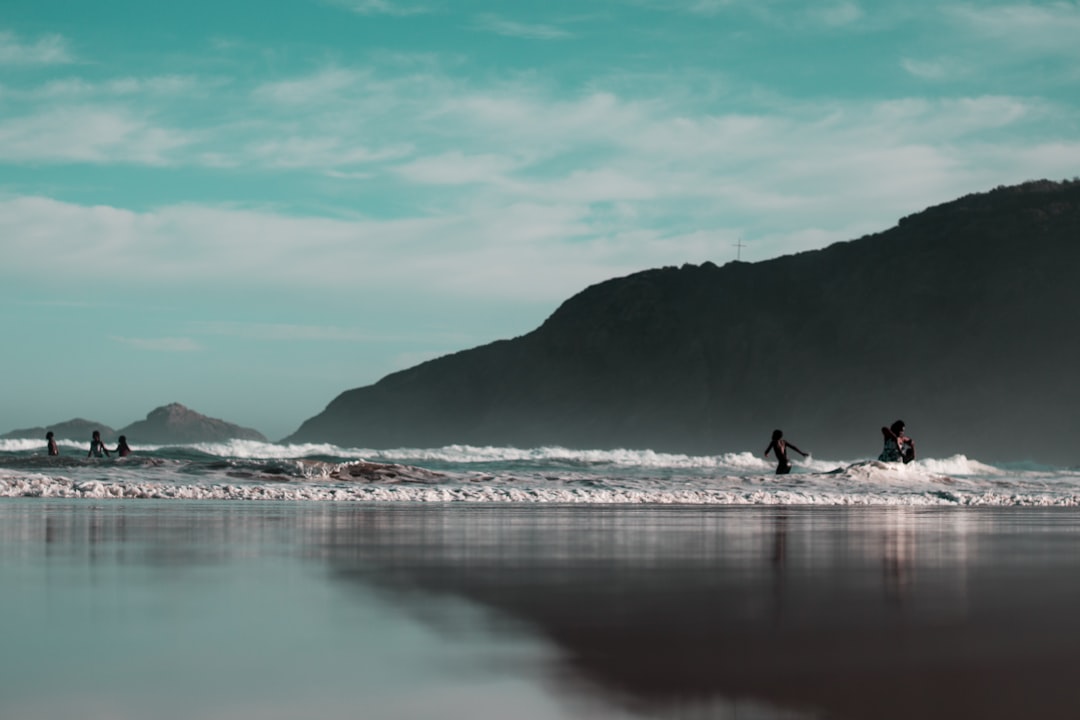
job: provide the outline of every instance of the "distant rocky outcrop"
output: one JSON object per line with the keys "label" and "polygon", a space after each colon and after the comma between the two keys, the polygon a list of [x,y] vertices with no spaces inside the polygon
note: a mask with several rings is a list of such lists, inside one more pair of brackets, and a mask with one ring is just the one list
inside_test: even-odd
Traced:
{"label": "distant rocky outcrop", "polygon": [[823,457],[853,458],[877,455],[881,444],[880,427],[902,417],[924,457],[963,453],[983,460],[1031,460],[1070,465],[1080,464],[1080,385],[1075,376],[1080,350],[1080,282],[1080,180],[1065,182],[1038,181],[967,196],[909,216],[887,231],[821,249],[752,264],[740,262],[651,270],[593,285],[564,303],[542,326],[524,336],[449,355],[388,376],[373,385],[344,392],[285,441],[324,441],[362,447],[437,446],[455,443],[593,448],[628,447],[709,454],[737,450],[762,451],[777,426],[802,448]]}
{"label": "distant rocky outcrop", "polygon": [[257,431],[203,415],[175,402],[155,409],[148,414],[145,420],[132,423],[117,432],[127,436],[129,443],[170,444],[183,444],[203,442],[223,442],[234,439],[266,441],[266,437]]}
{"label": "distant rocky outcrop", "polygon": [[117,431],[107,425],[79,418],[70,420],[45,427],[39,427],[19,429],[0,435],[0,439],[43,439],[48,431],[52,431],[57,439],[76,440],[89,440],[94,430],[100,431],[103,442],[113,442],[118,435]]}

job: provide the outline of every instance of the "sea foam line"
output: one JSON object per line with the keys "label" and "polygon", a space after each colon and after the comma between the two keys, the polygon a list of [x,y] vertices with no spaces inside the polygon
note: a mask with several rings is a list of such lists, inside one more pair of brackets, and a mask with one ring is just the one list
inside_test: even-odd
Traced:
{"label": "sea foam line", "polygon": [[[540,464],[553,463],[570,463],[593,467],[606,466],[620,468],[705,470],[727,474],[770,473],[775,462],[749,451],[732,452],[715,455],[692,455],[659,452],[647,449],[618,449],[604,450],[572,449],[556,446],[525,448],[502,446],[451,445],[439,448],[397,448],[391,449],[347,448],[329,444],[283,444],[245,440],[233,440],[221,443],[200,443],[176,445],[133,445],[137,456],[168,455],[169,450],[186,450],[229,460],[302,460],[306,458],[331,458],[341,461],[404,462],[411,464],[440,463],[471,465],[510,463]],[[966,476],[987,476],[1035,469],[1020,468],[1004,470],[958,454],[949,457],[920,459],[911,465],[912,470]],[[796,470],[823,472],[865,461],[842,461],[822,460],[813,457],[796,460]],[[0,440],[0,452],[33,452],[45,448],[41,440],[9,440]],[[64,441],[60,442],[64,448],[76,447],[81,451],[75,455],[85,455],[86,442]]]}
{"label": "sea foam line", "polygon": [[655,505],[884,506],[1003,506],[1074,507],[1080,505],[1080,494],[1001,493],[969,491],[925,490],[901,493],[797,491],[789,489],[698,489],[651,491],[634,489],[574,487],[556,488],[512,487],[496,485],[437,486],[362,485],[344,486],[239,484],[187,484],[120,482],[91,480],[77,481],[40,475],[0,478],[0,497],[115,499],[354,502],[361,503],[474,503],[636,505]]}

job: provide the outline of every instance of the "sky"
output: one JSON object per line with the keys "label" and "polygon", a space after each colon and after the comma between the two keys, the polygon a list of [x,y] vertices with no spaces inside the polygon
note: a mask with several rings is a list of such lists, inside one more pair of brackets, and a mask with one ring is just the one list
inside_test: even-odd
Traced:
{"label": "sky", "polygon": [[907,215],[966,194],[1039,178],[1060,180],[1080,174],[1080,2],[887,2],[756,0],[551,0],[539,3],[456,0],[190,0],[184,2],[3,0],[0,17],[0,432],[82,417],[119,428],[172,401],[281,439],[339,394],[434,357],[533,331],[563,302],[591,284],[653,267],[763,260],[885,230]]}

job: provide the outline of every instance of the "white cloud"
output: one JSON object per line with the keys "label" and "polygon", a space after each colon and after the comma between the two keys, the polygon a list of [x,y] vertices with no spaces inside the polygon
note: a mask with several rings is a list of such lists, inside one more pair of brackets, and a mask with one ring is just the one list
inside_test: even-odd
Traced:
{"label": "white cloud", "polygon": [[974,32],[1013,48],[1034,52],[1040,55],[1058,54],[1070,57],[1080,57],[1080,4],[1073,2],[1052,2],[1044,4],[1020,4],[987,6],[966,4],[949,7],[947,11],[951,16]]}
{"label": "white cloud", "polygon": [[667,194],[681,193],[685,188],[670,186],[671,174],[661,173],[660,178],[650,177],[646,174],[608,168],[599,168],[586,170],[575,170],[565,177],[554,180],[530,183],[527,190],[529,195],[546,199],[582,203],[603,203],[619,201],[650,200]]}
{"label": "white cloud", "polygon": [[0,160],[11,162],[35,162],[134,163],[152,165],[170,164],[172,152],[192,142],[191,136],[176,130],[160,127],[122,107],[83,105],[66,105],[31,114],[0,120]]}
{"label": "white cloud", "polygon": [[559,99],[512,89],[504,92],[462,92],[440,98],[438,118],[454,120],[462,130],[488,143],[503,143],[519,152],[552,153],[563,151],[570,146],[579,147],[595,144],[609,145],[632,139],[629,135],[646,127],[650,121],[649,108],[643,104],[622,99],[609,92],[596,92],[574,99]]}
{"label": "white cloud", "polygon": [[820,7],[813,11],[817,18],[826,25],[837,27],[849,25],[861,19],[864,14],[860,6],[853,2],[842,2]]}
{"label": "white cloud", "polygon": [[430,11],[426,4],[396,0],[328,0],[329,4],[344,8],[360,15],[376,15],[407,16],[426,13]]}
{"label": "white cloud", "polygon": [[199,344],[190,338],[180,337],[146,338],[130,338],[115,336],[111,336],[112,340],[128,345],[136,349],[159,352],[190,352],[199,351],[203,349]]}
{"label": "white cloud", "polygon": [[[417,286],[430,293],[477,294],[498,289],[513,297],[554,299],[597,279],[656,265],[681,264],[688,257],[730,259],[733,237],[771,238],[776,252],[803,247],[807,237],[833,237],[851,227],[884,229],[895,219],[932,203],[999,184],[1048,175],[1037,171],[1036,158],[1060,168],[1043,149],[1071,142],[1042,131],[1049,119],[1075,118],[1075,110],[1043,101],[1010,96],[874,101],[771,101],[756,113],[703,110],[679,93],[641,101],[598,90],[567,99],[522,76],[481,88],[423,68],[394,77],[373,70],[332,67],[238,94],[243,122],[217,123],[195,134],[172,131],[122,105],[62,104],[0,121],[0,158],[13,162],[128,162],[316,170],[343,220],[293,216],[264,209],[175,204],[140,213],[120,207],[89,207],[38,197],[15,197],[0,203],[0,230],[9,270],[80,277],[86,269],[127,282],[197,283],[237,282],[301,286],[362,284],[373,291],[393,293]],[[354,215],[353,193],[362,193],[362,207],[379,209],[380,192],[393,199],[392,220]],[[57,248],[42,265],[38,242]]]}
{"label": "white cloud", "polygon": [[491,14],[484,14],[476,17],[475,25],[479,29],[506,36],[537,40],[556,40],[568,38],[572,36],[569,32],[553,25],[545,24],[524,23],[510,20]]}
{"label": "white cloud", "polygon": [[0,65],[42,65],[63,64],[75,62],[68,48],[68,41],[60,35],[46,35],[31,43],[24,42],[11,32],[4,31],[0,33]]}
{"label": "white cloud", "polygon": [[[264,211],[238,210],[185,205],[143,213],[108,207],[87,207],[44,198],[20,197],[0,202],[0,236],[6,237],[4,273],[32,273],[79,282],[90,278],[99,283],[106,279],[130,285],[218,286],[252,284],[271,287],[352,286],[369,293],[420,293],[480,296],[495,288],[513,298],[558,298],[581,287],[583,276],[591,282],[606,276],[610,268],[591,265],[563,241],[580,236],[587,228],[581,221],[585,208],[551,205],[515,205],[445,217],[380,221],[289,217]],[[574,258],[573,271],[562,268]]]}
{"label": "white cloud", "polygon": [[250,145],[247,149],[247,156],[265,166],[285,168],[332,168],[350,165],[376,162],[401,157],[408,154],[411,149],[406,146],[389,147],[378,150],[372,150],[362,146],[350,146],[347,140],[331,137],[288,137],[280,140],[271,140]]}
{"label": "white cloud", "polygon": [[952,71],[949,63],[941,59],[929,60],[921,60],[910,58],[903,58],[901,61],[901,67],[910,74],[928,80],[950,80],[955,79],[955,73]]}
{"label": "white cloud", "polygon": [[29,92],[20,93],[24,98],[28,97],[36,101],[72,101],[99,100],[103,98],[129,97],[139,95],[178,96],[225,84],[224,80],[207,81],[192,76],[170,75],[144,77],[125,77],[115,78],[99,83],[90,82],[78,77],[72,77],[53,80]]}
{"label": "white cloud", "polygon": [[736,0],[693,0],[686,6],[686,10],[694,14],[704,15],[708,16],[715,15],[729,8],[736,3]]}
{"label": "white cloud", "polygon": [[458,151],[453,151],[436,156],[423,157],[406,164],[398,166],[395,171],[406,179],[419,183],[442,185],[461,185],[475,183],[490,183],[497,184],[506,181],[505,175],[518,166],[519,162],[509,157],[489,154],[483,155],[466,155]]}
{"label": "white cloud", "polygon": [[312,75],[297,79],[265,83],[255,88],[254,95],[257,99],[288,105],[309,106],[314,103],[339,99],[342,93],[357,86],[370,78],[368,73],[332,67],[328,67]]}

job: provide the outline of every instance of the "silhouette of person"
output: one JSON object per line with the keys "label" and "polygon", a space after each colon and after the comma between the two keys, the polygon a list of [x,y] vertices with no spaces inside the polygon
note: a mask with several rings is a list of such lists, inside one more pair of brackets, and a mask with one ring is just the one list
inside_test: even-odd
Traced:
{"label": "silhouette of person", "polygon": [[897,420],[890,426],[881,428],[884,441],[884,446],[878,460],[884,462],[898,462],[909,463],[915,459],[915,447],[913,439],[905,435],[905,423],[901,420]]}
{"label": "silhouette of person", "polygon": [[122,435],[119,436],[117,446],[115,451],[119,457],[125,457],[133,452],[127,443],[126,436]]}
{"label": "silhouette of person", "polygon": [[103,454],[107,457],[111,457],[107,449],[101,439],[99,431],[95,430],[92,434],[92,438],[87,458],[92,457],[91,456],[100,458]]}
{"label": "silhouette of person", "polygon": [[787,448],[792,449],[807,457],[808,453],[804,452],[793,444],[783,439],[783,434],[781,430],[777,429],[773,431],[771,441],[764,454],[767,458],[771,450],[775,453],[778,463],[776,470],[777,475],[788,474],[792,468],[792,464],[787,456]]}
{"label": "silhouette of person", "polygon": [[52,431],[48,431],[46,435],[48,456],[58,456],[59,454],[58,446],[54,438],[54,434]]}

